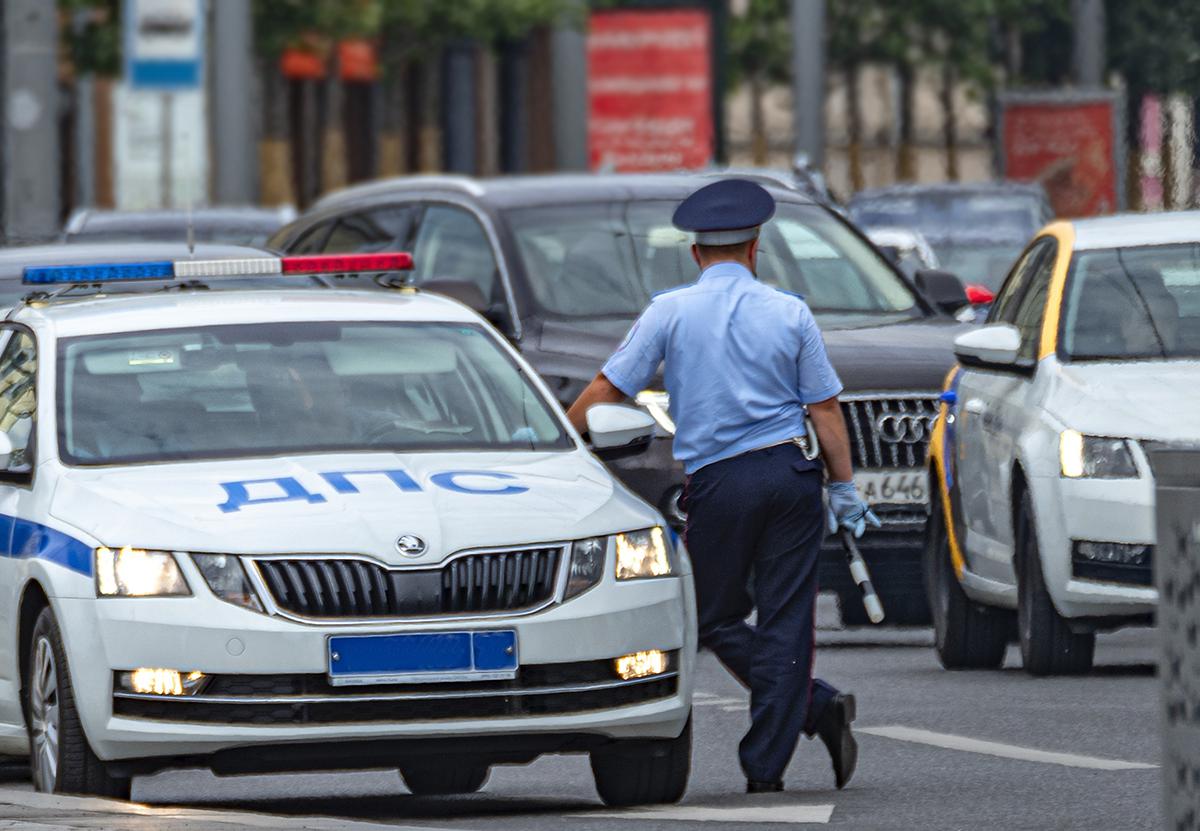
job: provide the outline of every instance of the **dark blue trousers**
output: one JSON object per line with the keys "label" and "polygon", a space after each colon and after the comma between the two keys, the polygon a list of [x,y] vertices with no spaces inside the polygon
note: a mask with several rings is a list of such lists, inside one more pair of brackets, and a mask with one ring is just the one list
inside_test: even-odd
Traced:
{"label": "dark blue trousers", "polygon": [[[768,782],[781,781],[802,731],[811,736],[825,707],[837,691],[821,680],[813,680],[814,626],[819,552],[825,531],[820,463],[807,460],[797,446],[787,443],[707,465],[689,477],[685,491],[686,543],[694,568],[701,645],[711,649],[726,668],[751,691],[751,726],[739,747],[740,762],[747,779]],[[744,622],[753,608],[758,609],[755,627]],[[753,599],[747,587],[753,572]]]}

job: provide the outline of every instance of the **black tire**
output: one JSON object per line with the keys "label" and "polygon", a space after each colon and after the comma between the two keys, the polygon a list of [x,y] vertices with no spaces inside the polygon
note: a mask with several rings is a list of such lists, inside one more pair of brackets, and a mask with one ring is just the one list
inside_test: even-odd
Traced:
{"label": "black tire", "polygon": [[974,603],[966,596],[953,569],[944,514],[940,506],[935,505],[927,525],[927,534],[923,569],[935,633],[935,649],[943,667],[948,670],[995,669],[1003,665],[1009,639],[1011,613]]}
{"label": "black tire", "polygon": [[470,794],[479,791],[488,779],[490,769],[489,765],[465,762],[459,763],[430,760],[422,763],[406,765],[400,769],[400,773],[407,787],[414,795],[425,796]]}
{"label": "black tire", "polygon": [[597,791],[606,805],[614,807],[655,804],[670,804],[678,802],[685,793],[690,773],[692,738],[692,722],[690,716],[682,732],[676,739],[660,740],[621,740],[591,752],[590,760]]}
{"label": "black tire", "polygon": [[1067,620],[1058,613],[1046,588],[1037,539],[1032,501],[1029,490],[1022,492],[1014,527],[1016,532],[1016,558],[1018,565],[1018,637],[1024,667],[1030,674],[1037,676],[1082,674],[1090,671],[1094,660],[1095,632],[1077,633],[1072,631]]}
{"label": "black tire", "polygon": [[[82,727],[74,699],[72,682],[60,631],[52,610],[45,607],[37,618],[31,634],[23,682],[23,691],[27,727],[31,745],[30,775],[39,791],[130,799],[132,778],[112,776],[106,764],[92,751]],[[35,728],[35,723],[45,723],[50,720],[57,720],[57,744],[47,743]],[[47,666],[53,676],[54,694],[50,696]],[[52,709],[44,704],[52,699],[54,703]],[[53,758],[53,771],[48,763]]]}

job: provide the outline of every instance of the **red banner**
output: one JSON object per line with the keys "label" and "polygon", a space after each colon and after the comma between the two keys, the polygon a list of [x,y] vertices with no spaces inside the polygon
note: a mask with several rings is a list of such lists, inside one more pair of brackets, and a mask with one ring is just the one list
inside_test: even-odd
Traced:
{"label": "red banner", "polygon": [[704,167],[714,157],[714,134],[712,105],[711,24],[709,13],[701,10],[625,10],[592,12],[588,35],[589,157],[592,168],[611,167],[619,171],[649,171]]}
{"label": "red banner", "polygon": [[1002,145],[1005,175],[1010,179],[1039,182],[1045,187],[1056,214],[1065,217],[1080,217],[1111,213],[1117,209],[1119,188],[1113,100],[1089,100],[1073,102],[1051,97],[1044,100],[1024,98],[1004,102]]}

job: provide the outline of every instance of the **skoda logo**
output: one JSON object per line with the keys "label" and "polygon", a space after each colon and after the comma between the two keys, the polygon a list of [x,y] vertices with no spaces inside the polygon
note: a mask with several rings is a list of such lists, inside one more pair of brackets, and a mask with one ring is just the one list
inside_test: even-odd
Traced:
{"label": "skoda logo", "polygon": [[887,414],[880,417],[875,424],[878,435],[883,441],[893,444],[917,444],[924,441],[929,431],[931,416],[924,414],[902,414]]}
{"label": "skoda logo", "polygon": [[412,534],[405,534],[396,539],[396,549],[402,555],[408,557],[418,557],[425,553],[427,549],[427,543],[421,538]]}

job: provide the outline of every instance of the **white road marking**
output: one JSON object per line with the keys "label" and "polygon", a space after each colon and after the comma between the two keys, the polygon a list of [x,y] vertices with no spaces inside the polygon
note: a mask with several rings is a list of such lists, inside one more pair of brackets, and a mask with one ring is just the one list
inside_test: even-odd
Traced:
{"label": "white road marking", "polygon": [[585,813],[572,815],[578,817],[657,821],[676,821],[741,823],[828,824],[836,806],[832,804],[811,805],[789,804],[772,805],[733,807],[675,806]]}
{"label": "white road marking", "polygon": [[856,732],[947,749],[969,752],[1011,759],[1080,768],[1111,771],[1158,769],[1158,765],[1145,763],[1042,750],[961,736],[941,733],[897,725],[857,728]]}

